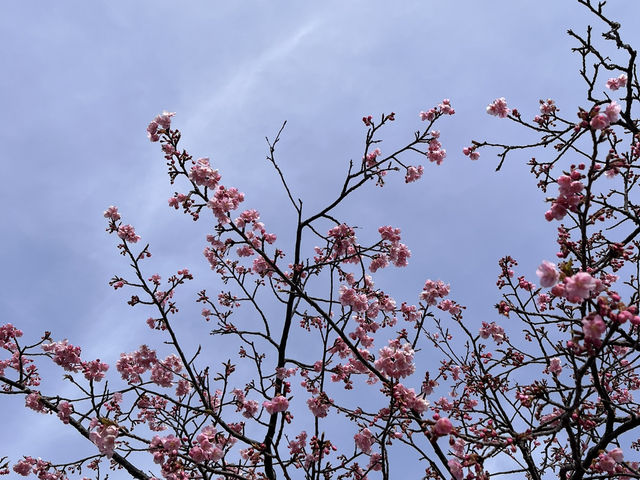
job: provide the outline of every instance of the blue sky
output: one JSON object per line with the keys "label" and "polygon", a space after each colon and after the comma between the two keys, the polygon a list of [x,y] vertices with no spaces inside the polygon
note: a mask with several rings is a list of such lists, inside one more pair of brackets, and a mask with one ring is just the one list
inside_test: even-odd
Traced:
{"label": "blue sky", "polygon": [[[441,139],[449,154],[442,166],[426,165],[423,181],[406,186],[399,176],[383,189],[364,188],[342,212],[344,220],[372,231],[387,223],[399,227],[413,254],[409,268],[380,276],[399,301],[414,301],[426,278],[441,279],[452,285],[452,297],[466,306],[469,322],[495,319],[497,259],[508,253],[520,260],[522,272],[532,277],[541,259],[555,256],[554,229],[543,220],[546,204],[526,166],[529,155],[513,155],[498,174],[496,157],[484,150],[479,161],[471,163],[460,151],[475,138],[518,142],[523,133],[484,112],[487,103],[503,95],[528,118],[536,114],[539,99],[553,98],[567,116],[576,110],[584,90],[577,73],[578,57],[569,52],[574,43],[565,33],[568,27],[581,32],[590,18],[577,2],[548,0],[435,1],[217,2],[194,1],[183,4],[161,0],[133,2],[113,1],[16,2],[4,5],[0,26],[0,60],[5,67],[0,83],[4,122],[0,132],[3,178],[0,200],[5,206],[1,261],[5,271],[0,292],[0,319],[24,330],[26,338],[37,339],[46,329],[83,347],[83,357],[114,362],[120,352],[134,350],[147,336],[143,313],[128,308],[125,295],[107,287],[110,276],[127,271],[101,214],[108,205],[118,205],[124,217],[153,248],[153,269],[164,274],[186,266],[216,288],[201,253],[207,229],[203,221],[196,224],[167,207],[166,200],[175,191],[168,183],[161,153],[145,136],[148,121],[164,109],[178,112],[173,123],[183,131],[183,145],[196,157],[209,156],[227,185],[235,185],[246,194],[246,207],[259,208],[267,227],[285,239],[294,219],[267,161],[265,136],[273,136],[284,120],[288,121],[278,152],[281,167],[310,212],[336,193],[348,162],[361,156],[365,131],[360,117],[395,111],[398,119],[383,136],[382,150],[399,145],[421,126],[417,113],[449,97],[458,114],[440,121]],[[56,419],[25,411],[19,398],[1,398],[0,423],[22,434],[0,452],[15,458],[22,454],[67,461],[68,444],[53,443],[51,435],[73,441]],[[623,22],[623,34],[633,44],[640,45],[640,32],[631,30],[631,19],[640,18],[640,2],[610,1],[607,12]]]}

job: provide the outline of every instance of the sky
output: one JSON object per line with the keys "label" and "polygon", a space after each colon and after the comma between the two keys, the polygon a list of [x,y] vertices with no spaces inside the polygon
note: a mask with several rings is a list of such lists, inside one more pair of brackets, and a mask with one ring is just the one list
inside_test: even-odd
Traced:
{"label": "sky", "polygon": [[[526,165],[530,154],[513,154],[497,174],[494,152],[482,151],[480,160],[472,162],[460,152],[473,139],[518,143],[529,138],[505,122],[485,114],[486,105],[502,95],[527,118],[536,115],[539,99],[553,98],[566,115],[576,111],[584,92],[567,28],[582,32],[588,21],[601,28],[577,2],[552,0],[364,1],[289,2],[256,0],[244,2],[94,1],[5,3],[0,21],[0,97],[4,119],[0,133],[3,180],[0,200],[5,206],[0,260],[5,272],[0,290],[0,324],[9,322],[25,331],[25,338],[37,341],[45,330],[83,347],[83,356],[111,362],[149,339],[144,314],[126,306],[126,295],[107,286],[111,276],[128,272],[126,262],[117,254],[114,237],[107,235],[102,211],[114,204],[154,251],[153,268],[164,275],[186,266],[196,273],[199,288],[220,288],[201,254],[208,225],[193,222],[166,206],[172,192],[158,145],[149,143],[144,128],[162,110],[175,111],[174,123],[183,133],[182,145],[196,157],[207,156],[229,184],[244,191],[246,208],[258,208],[267,227],[286,240],[295,219],[273,170],[265,160],[267,142],[287,120],[277,154],[282,170],[309,213],[327,203],[338,190],[350,159],[361,158],[366,132],[361,116],[396,112],[397,121],[381,135],[383,152],[405,143],[422,124],[417,114],[449,97],[457,115],[442,119],[438,126],[447,157],[442,166],[426,165],[422,181],[406,186],[399,175],[382,188],[364,187],[340,213],[346,222],[363,227],[363,237],[387,223],[401,228],[412,255],[409,267],[380,276],[400,301],[414,301],[427,277],[451,283],[452,297],[467,307],[469,323],[495,319],[497,260],[508,253],[520,261],[520,271],[532,278],[539,261],[555,257],[554,227],[544,222],[545,201]],[[63,428],[55,418],[24,410],[21,397],[2,398],[0,424],[17,434],[0,452],[14,459],[24,454],[63,461],[72,445],[91,453],[92,449]],[[606,12],[623,23],[623,34],[631,44],[640,45],[640,32],[632,30],[629,19],[640,18],[640,3],[610,0]],[[61,386],[61,370],[51,369],[50,395]],[[198,311],[189,297],[184,296],[185,312]]]}

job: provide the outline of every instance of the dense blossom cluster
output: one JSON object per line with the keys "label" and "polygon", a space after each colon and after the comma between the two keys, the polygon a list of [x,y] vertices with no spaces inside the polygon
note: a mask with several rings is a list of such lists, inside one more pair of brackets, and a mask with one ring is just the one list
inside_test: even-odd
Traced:
{"label": "dense blossom cluster", "polygon": [[545,217],[548,221],[557,220],[562,220],[569,211],[575,212],[583,197],[581,193],[584,188],[584,184],[580,181],[582,174],[577,170],[573,170],[570,176],[566,175],[560,176],[557,181],[559,188],[559,195],[553,202],[550,210],[545,213]]}
{"label": "dense blossom cluster", "polygon": [[507,103],[504,97],[502,97],[495,100],[487,106],[486,110],[488,114],[496,116],[500,118],[506,118],[512,111],[507,107]]}

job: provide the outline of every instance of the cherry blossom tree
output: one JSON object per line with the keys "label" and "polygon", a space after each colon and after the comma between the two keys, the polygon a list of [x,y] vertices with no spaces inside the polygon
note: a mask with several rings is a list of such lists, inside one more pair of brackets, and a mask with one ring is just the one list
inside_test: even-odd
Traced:
{"label": "cherry blossom tree", "polygon": [[[144,313],[158,344],[123,353],[115,365],[84,358],[80,347],[45,332],[38,340],[8,323],[0,326],[0,345],[7,354],[0,362],[2,394],[24,396],[26,408],[58,417],[62,428],[72,428],[95,445],[95,454],[60,465],[30,456],[0,461],[3,472],[48,479],[101,475],[104,465],[132,478],[341,479],[390,478],[398,473],[396,447],[403,447],[402,463],[410,457],[421,463],[425,478],[486,479],[490,477],[524,475],[530,479],[640,478],[640,464],[634,459],[640,415],[635,395],[640,386],[639,365],[640,213],[637,190],[640,135],[633,108],[640,100],[635,50],[623,41],[619,25],[606,17],[602,4],[579,0],[604,30],[602,45],[591,34],[568,33],[576,40],[586,92],[585,102],[563,117],[554,100],[540,100],[533,118],[499,98],[487,105],[487,113],[534,133],[536,142],[516,144],[474,140],[462,153],[476,161],[482,150],[497,149],[500,168],[512,152],[527,149],[537,153],[528,164],[550,206],[536,221],[556,223],[558,251],[555,263],[541,258],[536,278],[527,278],[510,255],[501,259],[495,320],[477,322],[463,317],[465,307],[451,298],[447,281],[427,279],[422,289],[396,300],[375,284],[384,269],[405,267],[412,255],[397,226],[380,225],[373,241],[359,241],[356,227],[340,218],[340,206],[369,181],[383,188],[388,177],[402,175],[406,183],[418,181],[427,168],[435,168],[448,157],[437,128],[456,112],[448,99],[416,115],[421,126],[404,144],[387,149],[380,144],[382,132],[396,119],[394,113],[362,117],[365,136],[361,160],[349,164],[335,196],[317,211],[308,212],[289,184],[275,154],[285,125],[268,144],[268,159],[280,179],[296,224],[288,239],[278,238],[260,218],[256,200],[229,185],[209,158],[194,158],[183,146],[171,112],[158,115],[146,128],[150,141],[160,145],[175,192],[167,204],[202,224],[207,243],[202,252],[220,286],[201,290],[195,300],[201,309],[202,343],[184,344],[178,293],[186,284],[199,281],[184,267],[165,278],[154,270],[150,246],[115,206],[104,211],[107,228],[130,267],[129,273],[114,275],[109,285],[130,292],[129,304]],[[57,364],[77,393],[70,395],[40,390],[39,361]],[[215,346],[233,346],[238,353],[233,360],[220,361]]]}

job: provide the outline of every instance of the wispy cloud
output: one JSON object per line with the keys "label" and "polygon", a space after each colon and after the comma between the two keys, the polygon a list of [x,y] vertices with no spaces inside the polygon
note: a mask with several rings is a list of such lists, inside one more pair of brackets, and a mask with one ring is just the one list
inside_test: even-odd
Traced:
{"label": "wispy cloud", "polygon": [[195,133],[208,124],[202,120],[210,117],[212,111],[229,110],[245,101],[256,88],[264,71],[274,64],[284,60],[300,47],[304,40],[317,31],[323,22],[322,18],[316,17],[300,27],[289,36],[275,44],[268,46],[258,57],[243,61],[229,77],[222,87],[212,94],[209,90],[201,96],[202,100],[199,106],[185,123],[185,130]]}

